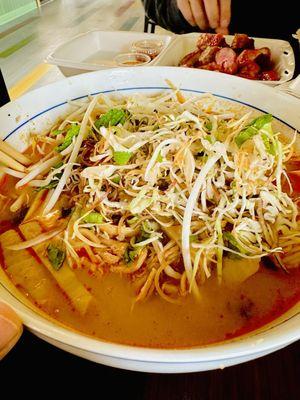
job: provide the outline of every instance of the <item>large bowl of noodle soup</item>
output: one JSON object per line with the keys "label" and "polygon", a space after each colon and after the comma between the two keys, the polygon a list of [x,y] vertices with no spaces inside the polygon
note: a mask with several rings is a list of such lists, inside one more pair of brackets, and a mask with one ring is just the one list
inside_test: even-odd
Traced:
{"label": "large bowl of noodle soup", "polygon": [[[16,223],[5,225],[9,219],[15,221],[3,205],[1,237],[0,299],[13,307],[29,330],[46,341],[69,352],[102,364],[131,370],[168,373],[200,371],[226,367],[260,357],[290,344],[300,337],[298,302],[300,298],[300,277],[298,273],[297,188],[298,137],[295,131],[300,129],[299,100],[258,83],[213,72],[167,67],[138,67],[95,72],[66,79],[31,92],[0,108],[2,197],[7,209],[17,210],[25,203],[27,214],[34,201],[40,200],[41,214],[35,209]],[[262,162],[252,173],[263,174],[268,178],[262,189],[252,188],[251,158],[256,151]],[[243,205],[238,205],[239,193],[235,183],[230,186],[235,176],[233,161],[240,169],[241,185],[249,178]],[[285,179],[297,193],[290,199],[285,193]],[[3,142],[20,152],[31,146],[21,158],[8,150]],[[217,165],[220,171],[208,182],[207,177]],[[255,202],[261,202],[262,214],[255,214]],[[280,233],[275,247],[271,242],[278,229]],[[244,152],[236,162],[235,155],[241,148]],[[242,214],[249,205],[249,217]],[[37,273],[43,263],[46,272]],[[273,194],[280,203],[271,203]],[[56,220],[58,203],[62,209]],[[284,173],[284,162],[291,166]],[[222,198],[226,186],[226,202]],[[69,220],[74,222],[69,232]],[[35,272],[30,268],[36,262]]]}

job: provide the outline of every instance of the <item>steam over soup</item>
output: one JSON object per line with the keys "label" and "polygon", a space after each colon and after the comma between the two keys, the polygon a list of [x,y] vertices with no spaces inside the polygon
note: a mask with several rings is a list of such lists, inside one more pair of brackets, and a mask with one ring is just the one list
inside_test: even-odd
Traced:
{"label": "steam over soup", "polygon": [[70,113],[44,134],[31,134],[27,151],[22,155],[4,142],[0,142],[1,181],[0,186],[1,217],[0,258],[2,269],[19,291],[40,309],[64,324],[79,331],[105,340],[134,345],[166,348],[204,345],[232,338],[256,329],[272,321],[298,302],[300,295],[300,229],[298,205],[300,162],[296,148],[296,133],[286,138],[277,128],[271,115],[253,115],[249,109],[222,101],[210,95],[185,98],[178,90],[152,95],[108,96],[101,94],[92,98],[70,103]]}

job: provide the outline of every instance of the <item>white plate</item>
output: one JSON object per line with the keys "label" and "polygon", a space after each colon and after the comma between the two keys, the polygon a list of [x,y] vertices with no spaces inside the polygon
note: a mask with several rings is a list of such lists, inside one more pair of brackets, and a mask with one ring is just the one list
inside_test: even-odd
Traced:
{"label": "white plate", "polygon": [[48,55],[45,61],[50,64],[57,65],[65,76],[70,76],[82,73],[98,70],[118,67],[113,60],[115,56],[121,53],[127,53],[131,51],[131,45],[135,42],[141,40],[158,40],[163,43],[163,47],[159,55],[148,64],[151,65],[161,57],[168,46],[171,43],[172,35],[159,35],[148,33],[121,31],[108,31],[92,30],[78,35],[58,46],[52,53]]}
{"label": "white plate", "polygon": [[[295,59],[293,50],[289,42],[283,40],[262,38],[254,38],[255,42],[255,48],[268,47],[270,48],[276,71],[279,73],[280,79],[279,81],[261,81],[265,84],[270,85],[275,85],[280,84],[292,79],[295,68]],[[178,66],[181,59],[187,54],[195,50],[197,41],[201,34],[197,33],[192,33],[179,36],[171,43],[159,59],[153,61],[155,65],[166,66]],[[230,45],[234,36],[229,35],[225,37],[228,44]]]}
{"label": "white plate", "polygon": [[[290,127],[300,129],[299,100],[282,93],[277,93],[274,89],[258,83],[223,74],[217,74],[209,71],[166,67],[138,67],[136,68],[113,69],[75,76],[38,89],[29,93],[0,109],[0,131],[3,138],[7,138],[17,147],[21,149],[23,134],[45,130],[60,115],[64,114],[68,107],[67,100],[86,96],[93,93],[119,91],[125,94],[142,91],[148,93],[167,89],[166,78],[170,80],[187,94],[210,92],[220,97],[248,105],[256,110],[271,113]],[[277,350],[299,339],[300,335],[300,315],[293,315],[271,329],[267,329],[233,341],[200,348],[174,350],[152,349],[115,344],[94,339],[69,330],[49,321],[29,308],[12,295],[4,285],[0,283],[0,298],[12,305],[29,329],[40,337],[56,346],[88,359],[111,366],[140,371],[169,373],[199,371],[225,367],[253,359]]]}

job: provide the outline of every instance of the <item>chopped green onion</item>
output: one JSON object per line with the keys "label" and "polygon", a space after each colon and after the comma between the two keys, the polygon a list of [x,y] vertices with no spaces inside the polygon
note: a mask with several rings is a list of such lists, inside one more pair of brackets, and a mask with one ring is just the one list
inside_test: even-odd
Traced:
{"label": "chopped green onion", "polygon": [[77,124],[72,124],[70,128],[67,132],[64,141],[54,149],[58,152],[60,152],[64,150],[71,145],[74,137],[78,136],[80,130],[80,126]]}
{"label": "chopped green onion", "polygon": [[259,130],[261,129],[267,124],[271,122],[273,117],[269,114],[265,114],[265,115],[259,117],[255,119],[235,137],[235,142],[239,148],[240,147],[245,143],[245,142],[253,137],[258,134]]}
{"label": "chopped green onion", "polygon": [[255,127],[255,128],[259,130],[266,125],[266,124],[271,122],[273,118],[274,117],[270,114],[265,114],[253,120],[250,124],[251,125]]}
{"label": "chopped green onion", "polygon": [[64,130],[57,129],[53,131],[49,134],[52,136],[56,136],[64,132],[62,131]]}
{"label": "chopped green onion", "polygon": [[132,225],[136,223],[138,221],[138,217],[133,217],[129,219],[126,220],[128,221],[126,221],[128,225]]}
{"label": "chopped green onion", "polygon": [[117,175],[112,178],[111,179],[112,182],[116,184],[119,184],[121,179],[122,178],[118,175]]}
{"label": "chopped green onion", "polygon": [[101,224],[103,221],[103,216],[98,212],[93,211],[84,217],[84,222],[86,223],[97,224]]}
{"label": "chopped green onion", "polygon": [[163,161],[163,157],[162,156],[160,151],[157,157],[157,160],[156,161],[160,163],[161,162]]}
{"label": "chopped green onion", "polygon": [[264,133],[262,133],[261,136],[265,146],[267,153],[268,153],[274,156],[276,155],[276,152],[274,144],[273,144],[268,136]]}
{"label": "chopped green onion", "polygon": [[268,153],[274,156],[276,155],[276,146],[274,142],[272,124],[270,123],[266,123],[268,124],[265,124],[261,130],[260,129],[262,139],[264,143],[267,153]]}
{"label": "chopped green onion", "polygon": [[[54,175],[54,179],[51,180],[49,184],[42,186],[36,189],[35,191],[38,192],[42,190],[51,189],[55,188],[58,184],[60,179],[62,176],[63,172],[60,172]],[[60,168],[63,164],[63,162],[60,162],[53,166],[53,170]]]}
{"label": "chopped green onion", "polygon": [[[243,253],[243,251],[241,250],[239,245],[236,239],[230,232],[226,231],[224,232],[223,233],[223,239],[228,248],[229,248],[239,253]],[[240,257],[238,255],[230,253],[228,253],[227,256],[233,259],[240,259]]]}
{"label": "chopped green onion", "polygon": [[240,147],[248,140],[255,136],[258,132],[258,130],[253,126],[248,126],[248,127],[244,129],[236,136],[235,141],[235,142],[239,148]]}
{"label": "chopped green onion", "polygon": [[128,264],[132,262],[138,255],[140,251],[140,249],[138,249],[134,250],[131,246],[128,246],[125,252],[123,257],[124,261]]}
{"label": "chopped green onion", "polygon": [[208,131],[210,131],[212,130],[212,123],[210,120],[208,121],[204,124],[204,126]]}
{"label": "chopped green onion", "polygon": [[143,227],[142,227],[140,232],[136,238],[136,243],[139,243],[144,241],[150,238],[151,236],[151,234],[147,232],[144,231]]}
{"label": "chopped green onion", "polygon": [[63,167],[63,162],[61,161],[59,162],[53,166],[53,170],[60,168],[62,165]]}
{"label": "chopped green onion", "polygon": [[[59,179],[54,179],[56,180],[51,180],[49,184],[45,185],[40,187],[35,190],[36,192],[40,192],[42,190],[52,189],[54,188],[58,185],[59,181]],[[57,178],[58,176],[59,175],[60,175],[59,178],[62,176],[62,172],[61,174],[57,174]]]}
{"label": "chopped green onion", "polygon": [[113,155],[113,158],[116,163],[116,164],[121,165],[126,165],[132,156],[133,154],[132,152],[120,151],[115,151]]}
{"label": "chopped green onion", "polygon": [[198,235],[194,234],[193,234],[191,235],[190,236],[190,243],[196,242],[198,238]]}

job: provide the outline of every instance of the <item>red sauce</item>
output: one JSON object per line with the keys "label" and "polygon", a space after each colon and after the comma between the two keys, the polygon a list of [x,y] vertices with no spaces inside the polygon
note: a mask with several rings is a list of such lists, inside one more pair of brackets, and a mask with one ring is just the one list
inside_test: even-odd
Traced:
{"label": "red sauce", "polygon": [[7,269],[7,264],[6,266],[5,259],[3,253],[2,247],[0,243],[0,265],[4,268],[2,269]]}
{"label": "red sauce", "polygon": [[11,220],[3,220],[5,221],[0,221],[0,234],[4,233],[5,232],[10,229],[14,228],[15,226]]}

